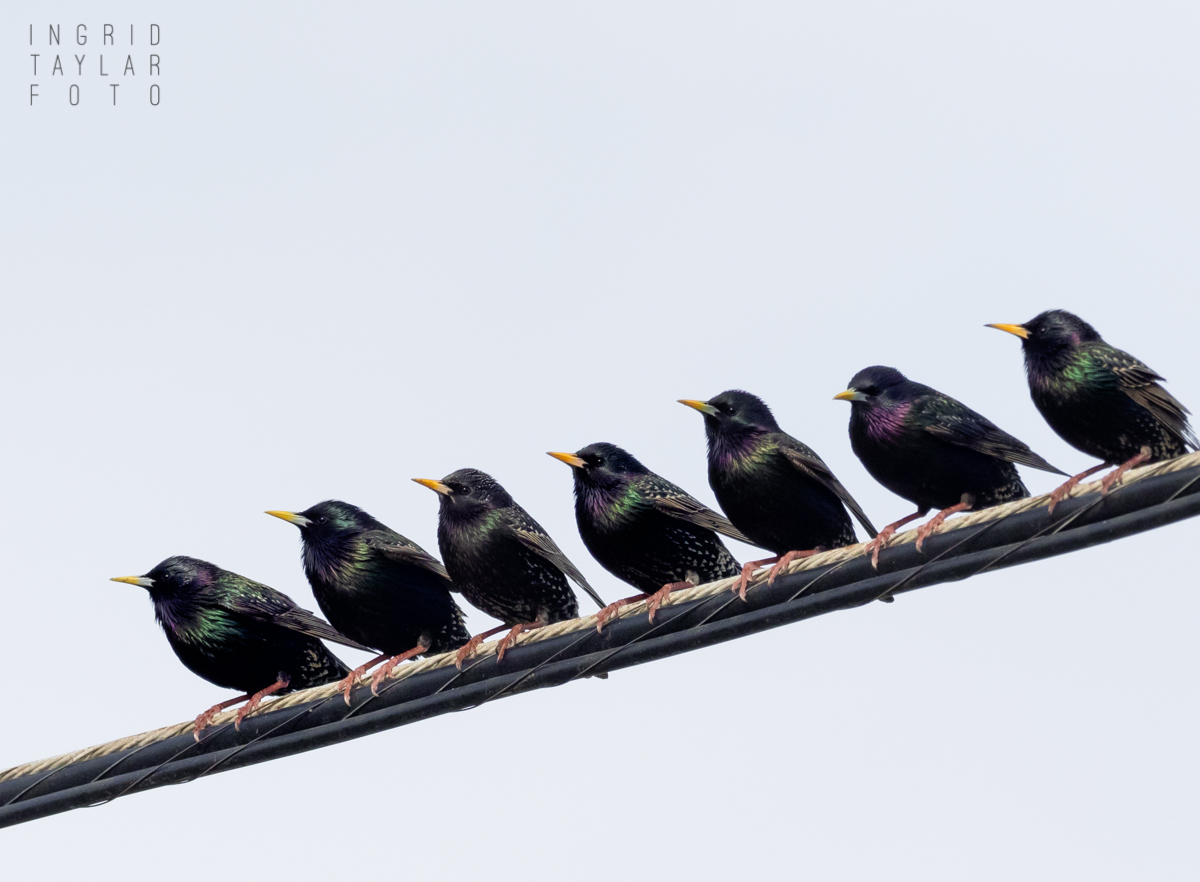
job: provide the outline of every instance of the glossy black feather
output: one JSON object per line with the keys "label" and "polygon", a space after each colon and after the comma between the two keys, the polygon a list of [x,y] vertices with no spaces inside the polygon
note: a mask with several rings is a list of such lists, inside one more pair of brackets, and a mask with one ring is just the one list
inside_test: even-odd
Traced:
{"label": "glossy black feather", "polygon": [[1073,447],[1115,466],[1137,456],[1143,446],[1150,447],[1152,462],[1175,458],[1197,447],[1197,440],[1188,422],[1188,410],[1159,384],[1164,379],[1135,357],[1106,343],[1090,324],[1063,309],[1044,312],[1022,326],[1028,335],[1023,341],[1025,366],[1032,399],[1053,430]]}
{"label": "glossy black feather", "polygon": [[154,581],[147,587],[157,618],[179,660],[194,673],[215,685],[251,694],[273,684],[281,672],[291,679],[287,692],[338,681],[349,673],[349,668],[335,656],[314,635],[354,645],[282,593],[206,562],[178,555],[165,560],[144,576]]}
{"label": "glossy black feather", "polygon": [[707,401],[708,409],[702,411],[708,443],[708,470],[710,484],[718,501],[730,520],[756,544],[777,554],[820,547],[833,548],[853,544],[856,540],[850,512],[857,518],[871,538],[877,533],[864,511],[813,450],[782,430],[767,405],[755,395],[739,390],[729,390]]}
{"label": "glossy black feather", "polygon": [[893,368],[873,367],[862,370],[851,381],[849,388],[856,391],[850,422],[851,447],[874,478],[894,493],[915,503],[920,510],[947,508],[959,504],[967,494],[977,509],[1030,495],[1013,464],[1020,463],[1062,474],[1021,442],[958,401],[927,386],[909,380]]}
{"label": "glossy black feather", "polygon": [[443,561],[454,583],[471,604],[509,626],[537,621],[556,622],[579,617],[578,602],[568,583],[568,574],[601,607],[605,604],[541,526],[491,477],[475,469],[460,469],[441,481],[450,491],[440,495],[438,538]]}
{"label": "glossy black feather", "polygon": [[573,468],[576,518],[581,537],[592,555],[606,570],[644,593],[654,593],[667,584],[677,582],[700,584],[740,574],[740,567],[714,530],[741,536],[723,516],[707,508],[671,482],[652,472],[620,447],[603,442],[587,446],[576,454],[586,465]]}
{"label": "glossy black feather", "polygon": [[334,626],[346,636],[393,656],[428,641],[431,654],[459,648],[470,638],[462,612],[451,597],[452,584],[442,564],[410,540],[381,523],[355,505],[331,499],[301,512],[297,524],[302,536],[304,570],[320,609]]}

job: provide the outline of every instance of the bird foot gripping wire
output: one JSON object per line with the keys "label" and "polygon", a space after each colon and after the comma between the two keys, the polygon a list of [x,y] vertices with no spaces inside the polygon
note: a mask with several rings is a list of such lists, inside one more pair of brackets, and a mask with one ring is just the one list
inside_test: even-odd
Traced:
{"label": "bird foot gripping wire", "polygon": [[1122,479],[1126,472],[1148,460],[1152,453],[1149,447],[1143,446],[1138,455],[1121,464],[1112,472],[1101,480],[1101,494],[1106,497],[1111,491],[1113,486]]}
{"label": "bird foot gripping wire", "polygon": [[674,591],[687,589],[696,587],[694,583],[687,581],[681,581],[667,584],[650,596],[647,602],[647,606],[649,614],[649,621],[653,623],[657,612],[668,600],[670,596]]}

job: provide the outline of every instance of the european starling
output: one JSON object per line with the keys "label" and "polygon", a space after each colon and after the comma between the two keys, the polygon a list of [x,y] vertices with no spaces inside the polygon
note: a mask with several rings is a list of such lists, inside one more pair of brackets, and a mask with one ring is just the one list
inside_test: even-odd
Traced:
{"label": "european starling", "polygon": [[1033,402],[1054,431],[1066,442],[1082,452],[1102,460],[1101,464],[1074,476],[1052,493],[1050,511],[1084,478],[1111,465],[1118,467],[1102,480],[1102,491],[1105,495],[1127,470],[1143,463],[1170,459],[1197,448],[1197,440],[1188,423],[1188,410],[1159,384],[1163,378],[1131,355],[1106,343],[1091,325],[1066,310],[1048,310],[1023,325],[999,324],[987,325],[1022,338],[1026,372]]}
{"label": "european starling", "polygon": [[551,451],[549,455],[573,467],[576,522],[585,546],[604,568],[642,593],[606,606],[598,615],[598,631],[609,617],[627,603],[648,597],[650,621],[672,591],[739,574],[740,566],[717,536],[717,531],[743,542],[750,542],[726,518],[704,506],[674,484],[657,475],[620,447],[604,442],[589,445],[574,454]]}
{"label": "european starling", "polygon": [[917,504],[918,511],[884,528],[867,546],[877,566],[879,551],[902,525],[925,515],[931,508],[942,509],[917,532],[917,550],[950,514],[966,510],[977,510],[1030,495],[1013,464],[1020,464],[1064,475],[1023,443],[958,401],[927,386],[911,381],[894,368],[873,366],[856,373],[847,390],[833,397],[853,402],[849,430],[853,450],[876,480],[894,493]]}
{"label": "european starling", "polygon": [[707,439],[709,481],[719,504],[734,525],[754,544],[774,552],[774,557],[747,563],[735,588],[743,598],[752,570],[769,563],[774,564],[767,581],[769,585],[790,561],[822,550],[855,544],[856,536],[847,508],[873,539],[878,534],[863,510],[813,450],[782,430],[764,401],[747,392],[730,389],[709,400],[679,400],[703,414]]}
{"label": "european starling", "polygon": [[438,540],[443,561],[456,587],[472,605],[505,624],[471,638],[456,656],[459,667],[483,640],[507,628],[512,630],[498,644],[498,662],[519,633],[578,617],[578,602],[567,581],[568,576],[602,608],[603,601],[540,525],[491,476],[474,469],[459,469],[442,480],[412,479],[440,494]]}
{"label": "european starling", "polygon": [[321,611],[340,633],[383,653],[353,671],[341,685],[348,704],[351,688],[368,669],[385,661],[372,678],[372,692],[398,663],[419,654],[444,652],[461,647],[470,638],[461,612],[449,593],[454,588],[442,564],[410,540],[388,528],[360,508],[342,501],[328,500],[301,512],[275,511],[266,512],[300,527],[304,570]]}
{"label": "european starling", "polygon": [[176,556],[166,559],[144,575],[112,579],[146,588],[154,604],[155,614],[179,660],[194,673],[220,687],[239,690],[245,694],[213,706],[195,719],[195,740],[218,712],[241,702],[248,702],[238,713],[234,728],[267,696],[335,682],[349,673],[349,669],[319,641],[325,639],[358,649],[365,649],[278,591],[204,561],[184,556]]}

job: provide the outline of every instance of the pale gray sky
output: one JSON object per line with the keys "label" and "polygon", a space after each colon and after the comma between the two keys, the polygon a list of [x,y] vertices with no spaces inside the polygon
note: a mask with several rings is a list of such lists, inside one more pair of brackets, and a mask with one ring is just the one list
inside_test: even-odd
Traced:
{"label": "pale gray sky", "polygon": [[[1029,402],[1017,341],[981,326],[1065,306],[1161,372],[1182,401],[1200,407],[1195,342],[1199,202],[1198,10],[1185,4],[668,4],[198,3],[4,4],[0,258],[6,288],[0,407],[5,415],[0,515],[7,573],[0,653],[7,685],[0,767],[190,718],[227,694],[189,674],[173,657],[142,591],[106,581],[181,553],[209,559],[314,604],[299,565],[297,531],[261,513],[343,497],[433,550],[437,501],[407,479],[475,465],[500,479],[610,599],[627,593],[585,551],[574,528],[568,471],[542,453],[610,439],[709,503],[701,419],[674,401],[741,386],[766,397],[787,429],[819,450],[879,525],[911,510],[871,481],[848,448],[848,406],[830,399],[861,366],[884,362],[968,402],[1067,471],[1092,464],[1053,435]],[[1195,878],[1199,783],[1193,523],[1109,546],[904,597],[590,681],[3,831],[4,868],[22,878],[123,878],[169,867],[172,878],[487,875],[491,878],[727,878],[732,874],[830,879]],[[119,59],[128,25],[161,24],[161,105],[150,108],[148,70],[122,80],[117,108],[97,73],[37,80],[41,97],[29,107],[30,50],[43,53],[47,23],[78,24],[117,26]],[[1031,472],[1031,489],[1049,491],[1054,476]]]}

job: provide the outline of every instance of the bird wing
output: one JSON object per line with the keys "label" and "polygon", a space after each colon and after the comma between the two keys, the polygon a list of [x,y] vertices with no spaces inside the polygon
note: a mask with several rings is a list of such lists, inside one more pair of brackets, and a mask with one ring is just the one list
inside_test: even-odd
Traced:
{"label": "bird wing", "polygon": [[672,517],[721,534],[752,546],[756,544],[739,530],[725,517],[709,508],[672,483],[656,475],[650,475],[639,481],[639,489],[657,510]]}
{"label": "bird wing", "polygon": [[533,524],[534,529],[514,526],[513,531],[521,543],[561,571],[577,584],[595,601],[600,608],[604,608],[605,603],[574,564],[569,560],[549,535]]}
{"label": "bird wing", "polygon": [[787,462],[806,475],[824,485],[836,495],[860,523],[871,538],[876,538],[877,532],[862,508],[837,479],[817,454],[801,442],[789,435],[780,432],[779,451]]}
{"label": "bird wing", "polygon": [[1195,450],[1200,446],[1188,422],[1189,411],[1163,387],[1159,383],[1163,378],[1139,360],[1121,350],[1110,348],[1102,357],[1117,378],[1121,390],[1137,403],[1149,410],[1154,417],[1188,446]]}
{"label": "bird wing", "polygon": [[443,564],[415,543],[393,531],[374,530],[363,534],[362,538],[368,546],[397,561],[416,565],[424,568],[447,580],[450,578]]}
{"label": "bird wing", "polygon": [[298,606],[287,596],[266,586],[245,578],[236,594],[225,594],[220,603],[227,611],[258,622],[268,622],[311,637],[322,639],[367,652],[374,651],[347,638],[318,616]]}
{"label": "bird wing", "polygon": [[934,392],[917,398],[914,406],[918,419],[930,433],[951,443],[1003,460],[1063,475],[1067,474],[1050,464],[1021,441],[1005,432],[981,415],[949,396]]}

